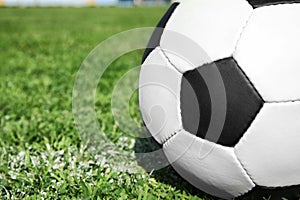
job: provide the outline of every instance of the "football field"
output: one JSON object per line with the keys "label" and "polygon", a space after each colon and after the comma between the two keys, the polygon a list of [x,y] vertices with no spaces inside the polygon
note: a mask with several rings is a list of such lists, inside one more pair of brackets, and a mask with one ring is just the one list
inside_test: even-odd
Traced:
{"label": "football field", "polygon": [[[102,41],[110,36],[119,32],[134,28],[154,26],[167,8],[159,8],[0,8],[0,58],[1,62],[0,73],[0,190],[1,199],[64,199],[203,199],[210,198],[191,187],[173,172],[170,167],[151,173],[147,173],[138,164],[133,162],[132,166],[137,172],[114,170],[113,166],[118,166],[118,163],[107,162],[103,164],[103,157],[99,158],[89,153],[77,133],[72,114],[72,91],[76,75],[81,63],[91,50]],[[112,64],[98,86],[103,89],[96,96],[96,103],[97,117],[101,125],[101,129],[106,133],[108,138],[118,146],[119,151],[134,152],[138,145],[133,138],[125,137],[114,121],[110,109],[110,96],[114,85],[122,75],[132,67],[140,64],[142,51],[137,51],[124,56]],[[140,121],[136,95],[133,99],[131,115]],[[143,150],[150,142],[140,142],[139,148]]]}
{"label": "football field", "polygon": [[[0,160],[0,199],[124,199],[152,200],[157,199],[197,199],[210,200],[214,199],[191,186],[179,176],[169,167],[148,173],[134,158],[134,152],[148,152],[155,149],[155,145],[151,139],[137,139],[128,135],[120,129],[111,112],[111,97],[114,87],[125,73],[132,68],[140,65],[143,51],[139,50],[126,54],[111,64],[98,85],[95,97],[95,110],[101,129],[109,140],[114,144],[115,148],[108,151],[104,148],[99,154],[92,154],[82,140],[77,131],[72,112],[72,93],[76,76],[82,62],[93,49],[101,42],[113,35],[130,29],[155,26],[167,8],[163,7],[103,8],[0,8]],[[138,107],[137,93],[131,97],[129,113],[138,126],[143,125]],[[246,199],[258,199],[251,196]]]}

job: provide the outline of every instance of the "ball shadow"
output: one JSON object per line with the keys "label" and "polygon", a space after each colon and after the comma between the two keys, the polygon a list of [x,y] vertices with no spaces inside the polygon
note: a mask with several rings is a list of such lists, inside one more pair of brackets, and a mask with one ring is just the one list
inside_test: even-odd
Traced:
{"label": "ball shadow", "polygon": [[[181,191],[185,191],[188,194],[193,195],[205,200],[210,200],[217,199],[201,191],[189,183],[185,180],[173,169],[171,165],[167,166],[160,169],[154,170],[148,173],[155,179],[155,180],[161,183],[172,186]],[[157,150],[162,149],[162,145],[158,144],[150,135],[148,131],[149,138],[137,138],[134,147],[135,153],[143,153],[152,152]],[[158,160],[155,159],[150,157],[149,159],[142,159],[144,160],[137,159],[138,164],[142,167],[147,171],[149,171],[149,166],[150,166],[155,162],[160,162],[161,158]],[[165,156],[164,159],[166,160]]]}

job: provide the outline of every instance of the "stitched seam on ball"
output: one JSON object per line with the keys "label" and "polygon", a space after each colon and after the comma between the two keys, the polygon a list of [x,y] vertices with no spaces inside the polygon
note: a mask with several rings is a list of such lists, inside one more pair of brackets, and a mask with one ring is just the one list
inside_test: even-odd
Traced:
{"label": "stitched seam on ball", "polygon": [[[261,111],[263,107],[263,105],[257,112],[253,120],[252,119],[252,123],[248,126],[247,130],[245,130],[243,137],[240,139],[234,148],[233,151],[235,155],[235,156],[243,169],[246,174],[250,179],[254,185],[255,187],[256,185],[253,178],[252,177],[243,164],[239,158],[236,152],[236,148],[235,147],[241,143],[244,136],[245,137],[246,135],[248,130],[249,130],[253,123],[254,122]],[[238,195],[241,196],[247,193],[253,189],[252,187],[251,189],[250,189],[246,192],[242,194]]]}
{"label": "stitched seam on ball", "polygon": [[295,99],[297,100],[293,100],[279,101],[266,101],[264,102],[268,104],[272,104],[287,103],[300,103],[300,99]]}
{"label": "stitched seam on ball", "polygon": [[[181,126],[180,124],[180,129],[174,131],[171,135],[171,136],[162,141],[162,145],[163,145],[174,136],[179,132],[182,131],[183,127],[182,129],[182,122],[181,101],[179,101],[180,103],[178,109],[179,109],[179,113],[176,114],[178,114],[181,121],[180,122]],[[183,73],[179,71],[175,65],[173,64],[165,53],[163,49],[159,46],[158,48],[161,52],[164,57],[170,65],[174,67],[174,68],[179,74],[183,75]],[[179,87],[180,89],[179,94],[181,94],[181,82]]]}
{"label": "stitched seam on ball", "polygon": [[236,52],[239,44],[242,38],[243,34],[251,19],[254,13],[254,9],[252,9],[252,11],[245,23],[245,24],[242,29],[237,41],[233,52],[232,57],[234,57],[234,55]]}
{"label": "stitched seam on ball", "polygon": [[241,166],[245,173],[251,181],[254,186],[243,193],[240,194],[236,197],[239,197],[245,194],[246,194],[253,189],[256,185],[253,180],[253,179],[246,169],[243,164],[240,160],[235,151],[235,149],[233,149],[234,154],[236,158]]}
{"label": "stitched seam on ball", "polygon": [[179,130],[175,130],[171,135],[164,140],[162,141],[162,145],[166,145],[167,147],[168,144],[172,139],[173,138],[182,130],[180,128]]}
{"label": "stitched seam on ball", "polygon": [[159,47],[163,55],[170,65],[174,67],[175,70],[181,74],[183,74],[176,66],[175,64],[171,62],[170,58],[167,56],[165,51],[160,47]]}

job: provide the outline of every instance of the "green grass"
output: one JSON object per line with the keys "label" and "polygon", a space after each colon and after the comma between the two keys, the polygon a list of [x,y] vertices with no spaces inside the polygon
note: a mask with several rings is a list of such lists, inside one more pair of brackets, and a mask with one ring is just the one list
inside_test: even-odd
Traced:
{"label": "green grass", "polygon": [[[0,13],[0,149],[0,189],[1,199],[39,199],[43,197],[47,199],[75,199],[79,198],[94,199],[209,199],[205,195],[191,187],[179,177],[169,167],[150,174],[145,172],[136,162],[128,160],[129,165],[139,173],[134,173],[129,171],[119,172],[113,167],[118,167],[120,163],[104,162],[102,157],[89,153],[77,133],[72,114],[72,91],[76,75],[81,63],[91,50],[102,41],[115,33],[134,28],[154,26],[167,8],[37,8],[1,8]],[[106,133],[108,138],[116,144],[119,153],[133,153],[137,148],[144,149],[152,144],[147,141],[137,141],[125,135],[117,126],[110,111],[110,94],[113,86],[123,74],[133,66],[137,66],[140,62],[142,52],[138,51],[124,56],[113,64],[105,74],[100,83],[101,93],[97,93],[96,102],[97,116],[102,129]],[[140,120],[135,95],[131,115]]]}
{"label": "green grass", "polygon": [[[96,154],[91,153],[80,137],[76,129],[72,113],[72,90],[77,73],[82,62],[94,47],[107,38],[117,33],[134,28],[155,26],[167,8],[11,8],[0,8],[0,148],[0,199],[135,199],[142,200],[151,199],[202,199],[207,200],[213,198],[192,187],[175,173],[170,166],[148,174],[135,159],[133,152],[147,152],[155,148],[155,144],[149,139],[136,139],[129,136],[120,130],[111,113],[111,94],[114,86],[126,71],[140,64],[143,51],[139,50],[125,55],[113,63],[105,73],[98,86],[95,102],[98,120],[101,125],[101,129],[114,144],[114,149],[104,149]],[[139,126],[142,123],[139,113],[136,93],[131,100],[130,114]]]}

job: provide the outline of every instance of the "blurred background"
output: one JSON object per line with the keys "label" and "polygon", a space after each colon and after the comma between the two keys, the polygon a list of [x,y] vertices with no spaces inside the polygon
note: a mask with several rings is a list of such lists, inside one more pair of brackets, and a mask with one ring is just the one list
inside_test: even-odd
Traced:
{"label": "blurred background", "polygon": [[23,7],[30,6],[125,6],[142,5],[147,6],[160,5],[164,5],[168,4],[172,0],[0,0],[0,5],[3,6],[25,6]]}

